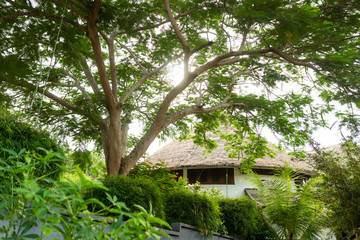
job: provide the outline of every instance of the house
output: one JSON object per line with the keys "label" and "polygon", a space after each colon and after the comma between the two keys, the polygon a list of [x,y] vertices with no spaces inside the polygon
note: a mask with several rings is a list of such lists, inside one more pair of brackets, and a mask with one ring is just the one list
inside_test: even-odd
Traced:
{"label": "house", "polygon": [[[239,159],[232,159],[228,157],[228,153],[224,148],[226,141],[222,139],[218,136],[212,133],[208,133],[206,137],[217,141],[218,147],[209,154],[204,154],[204,148],[197,146],[191,141],[174,141],[168,144],[153,154],[150,158],[152,162],[162,161],[174,171],[184,178],[187,178],[190,184],[195,183],[196,181],[200,182],[203,187],[208,188],[214,187],[223,191],[223,195],[227,197],[239,197],[245,194],[245,190],[249,194],[254,186],[251,182],[252,177],[242,172],[242,166]],[[295,161],[285,152],[281,152],[275,149],[273,144],[268,143],[269,148],[272,148],[276,154],[276,158],[266,157],[262,159],[256,159],[256,163],[253,167],[253,171],[259,175],[261,179],[265,181],[273,176],[276,168],[284,166],[285,161],[301,175],[305,178],[309,178],[313,173],[313,169],[308,163],[300,161]]]}

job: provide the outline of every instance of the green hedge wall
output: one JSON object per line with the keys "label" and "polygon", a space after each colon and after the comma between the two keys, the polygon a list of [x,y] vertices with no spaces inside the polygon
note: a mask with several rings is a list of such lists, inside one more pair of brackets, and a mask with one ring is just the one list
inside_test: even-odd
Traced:
{"label": "green hedge wall", "polygon": [[133,179],[128,177],[122,176],[111,176],[104,179],[103,182],[104,186],[108,188],[108,192],[102,189],[89,189],[85,194],[85,198],[95,198],[99,200],[109,207],[111,203],[107,199],[106,192],[112,196],[116,196],[119,201],[123,202],[133,211],[139,211],[134,205],[139,205],[143,207],[149,212],[151,202],[154,215],[160,218],[164,218],[164,207],[162,202],[161,195],[159,188],[154,184],[149,181],[142,179]]}
{"label": "green hedge wall", "polygon": [[221,224],[220,217],[220,213],[218,205],[215,199],[209,197],[204,194],[200,194],[185,190],[176,191],[168,192],[164,198],[166,221],[170,223],[175,222],[180,222],[196,226],[200,229],[203,234],[208,235],[212,232],[216,232],[219,228]]}
{"label": "green hedge wall", "polygon": [[241,239],[257,240],[269,239],[273,239],[270,232],[262,218],[257,211],[257,207],[254,202],[247,197],[243,197],[241,198],[222,198],[218,200],[219,205],[221,214],[221,218],[227,230],[229,235],[235,236]]}

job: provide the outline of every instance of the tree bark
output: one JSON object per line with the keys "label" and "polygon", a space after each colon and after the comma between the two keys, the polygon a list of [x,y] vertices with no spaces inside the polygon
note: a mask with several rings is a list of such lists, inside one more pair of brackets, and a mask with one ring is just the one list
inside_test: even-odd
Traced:
{"label": "tree bark", "polygon": [[123,148],[122,150],[121,124],[121,120],[120,111],[110,114],[109,118],[105,120],[105,123],[101,129],[101,134],[104,153],[107,171],[107,176],[113,175],[117,175],[120,170],[122,157]]}

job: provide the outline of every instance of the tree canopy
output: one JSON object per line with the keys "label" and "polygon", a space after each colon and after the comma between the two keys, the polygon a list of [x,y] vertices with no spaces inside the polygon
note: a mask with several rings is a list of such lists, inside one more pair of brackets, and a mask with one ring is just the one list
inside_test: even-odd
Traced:
{"label": "tree canopy", "polygon": [[[3,107],[31,111],[33,115],[39,114],[39,123],[50,126],[61,134],[80,140],[96,141],[104,150],[108,174],[127,174],[157,136],[164,136],[178,132],[188,133],[190,123],[196,127],[198,145],[214,146],[205,138],[199,138],[207,130],[215,130],[225,118],[245,135],[259,133],[264,125],[296,145],[304,142],[303,135],[311,132],[314,126],[324,124],[320,116],[330,110],[330,105],[324,108],[315,104],[311,92],[315,89],[325,101],[340,100],[344,103],[353,102],[359,106],[359,10],[357,1],[259,0],[196,0],[192,1],[80,0],[5,0],[0,2],[0,99]],[[176,64],[182,64],[184,76],[182,81],[176,85],[168,77],[169,70]],[[133,122],[141,122],[144,128],[141,136],[129,136],[129,125]],[[285,91],[285,86],[291,86],[290,90]]]}

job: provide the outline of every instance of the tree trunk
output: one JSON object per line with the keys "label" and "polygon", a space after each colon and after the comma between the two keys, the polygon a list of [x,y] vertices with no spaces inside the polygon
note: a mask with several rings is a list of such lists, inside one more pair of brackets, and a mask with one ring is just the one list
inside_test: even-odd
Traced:
{"label": "tree trunk", "polygon": [[112,175],[116,175],[119,173],[121,164],[121,156],[124,149],[121,149],[121,120],[120,113],[114,112],[116,113],[110,114],[109,118],[105,120],[103,127],[101,129],[101,134],[104,153],[107,171],[108,176]]}

